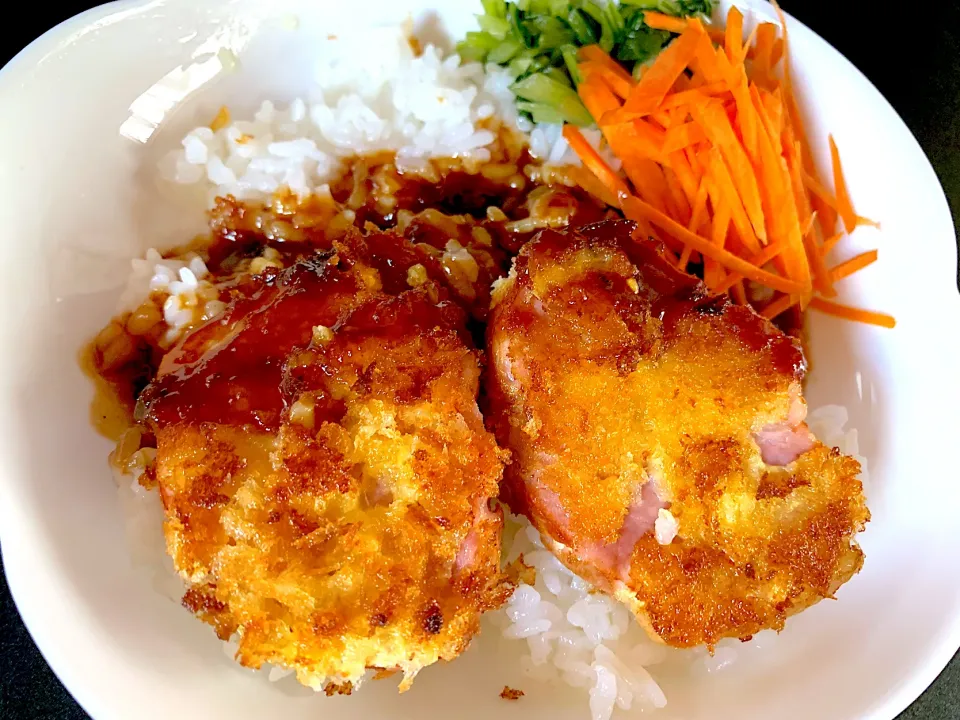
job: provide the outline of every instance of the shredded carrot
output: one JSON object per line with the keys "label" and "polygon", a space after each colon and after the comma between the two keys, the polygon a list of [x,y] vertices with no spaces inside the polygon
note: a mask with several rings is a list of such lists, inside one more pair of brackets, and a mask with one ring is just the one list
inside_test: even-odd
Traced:
{"label": "shredded carrot", "polygon": [[846,234],[842,232],[839,232],[825,240],[821,246],[820,251],[823,257],[825,258]]}
{"label": "shredded carrot", "polygon": [[843,171],[837,146],[831,134],[829,141],[836,194],[837,208],[845,228],[848,233],[853,231],[857,223],[857,216],[852,205]]}
{"label": "shredded carrot", "polygon": [[785,295],[765,306],[761,312],[761,315],[772,320],[798,303],[800,299],[796,296]]}
{"label": "shredded carrot", "polygon": [[646,11],[644,14],[644,20],[647,26],[653,29],[662,30],[679,34],[684,32],[687,28],[688,23],[686,18],[681,18],[654,11]]}
{"label": "shredded carrot", "polygon": [[744,287],[742,279],[735,282],[730,289],[735,301],[737,304],[747,306],[749,303]]}
{"label": "shredded carrot", "polygon": [[743,51],[743,14],[734,6],[730,10],[727,17],[727,23],[725,31],[724,46],[725,51],[729,59],[733,63],[737,63],[742,62],[741,55]]}
{"label": "shredded carrot", "polygon": [[[690,221],[687,226],[687,230],[698,234],[706,216],[708,191],[707,184],[705,181],[701,180],[695,199]],[[683,249],[680,256],[677,267],[681,270],[685,270],[690,260],[693,249],[688,243]]]}
{"label": "shredded carrot", "polygon": [[691,232],[671,218],[634,196],[626,195],[621,198],[621,206],[625,214],[631,218],[640,217],[659,227],[682,243],[688,244],[703,255],[712,259],[727,268],[761,284],[788,293],[801,291],[801,286],[797,283],[761,269],[723,249],[714,245],[709,241]]}
{"label": "shredded carrot", "polygon": [[686,195],[675,171],[668,166],[663,168],[663,175],[666,181],[667,187],[674,206],[677,208],[679,213],[678,218],[682,222],[692,218],[692,207]]}
{"label": "shredded carrot", "polygon": [[871,219],[863,217],[858,215],[856,218],[856,227],[866,226],[875,228],[880,230],[880,223]]}
{"label": "shredded carrot", "polygon": [[731,177],[732,187],[739,197],[756,237],[766,244],[767,238],[764,217],[756,175],[748,157],[721,107],[716,103],[710,103],[702,108],[692,108],[695,120],[699,122],[714,145],[719,149]]}
{"label": "shredded carrot", "polygon": [[774,46],[777,40],[777,26],[771,23],[759,23],[756,28],[756,39],[753,53],[747,55],[753,59],[756,79],[764,85],[772,85],[773,75],[773,67],[777,64],[773,59]]}
{"label": "shredded carrot", "polygon": [[833,282],[837,282],[853,274],[877,261],[878,257],[878,250],[871,250],[858,255],[833,267],[830,271],[831,278]]}
{"label": "shredded carrot", "polygon": [[604,78],[596,75],[588,75],[578,87],[578,93],[582,101],[593,117],[601,117],[622,107],[622,103],[607,83]]}
{"label": "shredded carrot", "polygon": [[672,128],[667,132],[662,149],[664,153],[668,154],[695,144],[705,141],[707,138],[706,134],[700,125],[694,122],[688,122]]}
{"label": "shredded carrot", "polygon": [[682,34],[663,50],[654,62],[644,73],[624,105],[624,112],[647,114],[656,110],[678,78],[690,64],[694,57],[705,42],[709,46],[709,41],[700,22],[694,19],[689,21]]}
{"label": "shredded carrot", "polygon": [[566,170],[569,177],[582,188],[608,206],[617,206],[619,203],[618,198],[590,171],[582,167],[571,167]]}
{"label": "shredded carrot", "polygon": [[707,167],[708,176],[713,180],[716,193],[713,197],[714,205],[719,208],[716,215],[724,214],[728,220],[732,221],[738,233],[740,240],[752,253],[760,252],[760,245],[757,237],[753,230],[743,203],[732,178],[729,169],[716,148],[712,148],[708,154]]}
{"label": "shredded carrot", "polygon": [[633,86],[633,79],[629,72],[613,59],[597,45],[589,45],[580,49],[579,54],[586,61],[593,63],[607,70],[609,74],[615,76]]}
{"label": "shredded carrot", "polygon": [[819,250],[813,224],[815,213],[812,209],[809,197],[804,190],[802,175],[802,161],[799,143],[792,139],[792,131],[788,128],[785,133],[786,137],[783,144],[795,200],[803,227],[801,234],[816,287],[825,297],[832,297],[836,295],[832,285],[831,275],[827,269],[825,261]]}
{"label": "shredded carrot", "polygon": [[[753,266],[762,267],[774,260],[786,249],[786,242],[780,242],[778,243],[769,245],[759,254],[748,260]],[[743,280],[743,276],[733,273],[715,290],[720,293],[726,292],[732,288],[734,284]]]}
{"label": "shredded carrot", "polygon": [[584,137],[578,128],[572,125],[565,125],[563,129],[563,136],[584,164],[603,184],[616,198],[631,194],[626,184],[610,167],[588,141]]}
{"label": "shredded carrot", "polygon": [[891,329],[895,327],[896,321],[892,316],[882,313],[862,309],[845,305],[815,297],[810,303],[810,307],[822,312],[836,317],[868,324],[872,324]]}
{"label": "shredded carrot", "polygon": [[809,173],[804,171],[802,176],[804,186],[811,192],[819,198],[835,211],[837,208],[837,201],[829,191],[821,184],[819,180]]}
{"label": "shredded carrot", "polygon": [[580,54],[584,61],[578,65],[581,72],[585,76],[595,72],[601,75],[615,93],[623,99],[628,97],[634,86],[633,78],[622,66],[596,45],[581,47]]}
{"label": "shredded carrot", "polygon": [[832,184],[817,169],[792,84],[786,21],[779,7],[780,25],[759,23],[744,41],[742,12],[731,7],[724,30],[708,27],[696,18],[681,19],[646,11],[648,25],[680,34],[636,80],[596,44],[580,50],[582,80],[576,89],[623,169],[615,172],[575,127],[564,127],[564,136],[583,162],[584,188],[638,223],[639,231],[662,241],[668,249],[665,255],[683,271],[690,262],[703,262],[703,281],[714,292],[730,294],[737,303],[748,304],[744,283],[748,280],[777,292],[776,298],[759,309],[770,318],[812,306],[835,315],[890,327],[890,317],[833,303],[835,283],[876,262],[877,251],[867,252],[828,268],[827,257],[855,227],[879,225],[855,213],[835,143],[830,137]]}

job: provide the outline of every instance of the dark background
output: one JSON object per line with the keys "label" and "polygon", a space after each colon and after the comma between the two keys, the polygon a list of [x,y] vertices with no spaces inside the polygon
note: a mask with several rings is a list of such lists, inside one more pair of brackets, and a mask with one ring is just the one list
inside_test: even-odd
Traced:
{"label": "dark background", "polygon": [[[782,0],[787,9],[841,51],[878,87],[901,115],[927,153],[943,185],[956,223],[960,217],[960,3],[949,0],[922,4],[922,20],[911,28],[899,24],[895,15],[865,3],[841,2],[834,0]],[[0,573],[0,718],[82,719],[87,718],[51,672],[23,626],[7,588],[5,579]],[[21,13],[14,22],[4,23],[0,52],[1,66],[34,38],[61,21],[100,3],[68,1],[54,7],[46,4]],[[903,716],[900,720],[952,720],[960,717],[960,653],[931,687]]]}

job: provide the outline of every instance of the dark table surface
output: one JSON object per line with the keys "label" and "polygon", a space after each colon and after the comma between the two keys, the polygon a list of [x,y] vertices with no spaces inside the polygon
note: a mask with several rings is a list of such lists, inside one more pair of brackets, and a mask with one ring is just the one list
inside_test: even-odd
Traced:
{"label": "dark table surface", "polygon": [[[896,27],[891,14],[856,3],[839,3],[834,0],[782,0],[789,10],[832,44],[862,70],[896,108],[927,153],[945,189],[957,225],[960,220],[960,2],[945,1],[923,4],[923,23],[911,31]],[[24,628],[7,588],[5,577],[0,573],[0,718],[82,719],[87,717],[52,673]],[[64,19],[100,3],[68,1],[55,6],[45,5],[22,11],[15,22],[4,24],[4,40],[0,41],[0,64],[4,63],[31,40]],[[960,653],[925,694],[901,716],[901,720],[953,720],[960,717]],[[861,10],[855,16],[837,8],[846,4]],[[906,56],[911,58],[909,81],[904,80]]]}

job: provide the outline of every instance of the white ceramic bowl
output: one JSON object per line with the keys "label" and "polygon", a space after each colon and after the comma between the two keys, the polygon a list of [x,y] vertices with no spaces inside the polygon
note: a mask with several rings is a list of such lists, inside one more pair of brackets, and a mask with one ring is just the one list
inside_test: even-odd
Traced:
{"label": "white ceramic bowl", "polygon": [[[410,13],[438,39],[445,30],[458,35],[472,25],[472,4],[423,0],[365,0],[360,3],[307,0],[136,0],[103,6],[61,25],[35,42],[0,73],[0,216],[7,279],[1,284],[0,355],[0,528],[7,577],[23,617],[47,659],[78,701],[96,718],[391,718],[588,717],[585,698],[519,679],[515,661],[482,636],[461,660],[424,671],[410,692],[398,698],[393,683],[374,683],[353,697],[329,699],[262,681],[227,660],[211,630],[153,590],[148,576],[132,567],[116,491],[105,461],[110,444],[96,435],[89,422],[90,384],[76,364],[78,350],[110,318],[131,257],[146,248],[180,242],[203,220],[198,206],[182,206],[156,182],[155,161],[192,125],[209,118],[223,102],[240,112],[267,97],[283,100],[307,90],[311,56],[326,34],[401,21]],[[791,24],[795,80],[822,163],[828,129],[838,138],[858,211],[882,222],[883,231],[859,230],[853,244],[880,247],[880,262],[844,285],[844,299],[896,314],[899,324],[893,332],[811,316],[811,406],[835,401],[849,406],[871,466],[870,504],[874,519],[861,539],[867,558],[864,571],[840,591],[838,602],[825,602],[789,622],[786,633],[721,673],[664,680],[670,704],[661,718],[891,719],[928,685],[960,644],[960,524],[956,516],[960,492],[952,455],[960,437],[960,387],[955,238],[950,213],[934,173],[914,139],[889,105],[855,68],[803,25]],[[528,696],[515,704],[496,697],[504,684],[524,687]],[[222,74],[220,47],[238,55],[239,70]],[[749,0],[760,17],[773,18],[767,3]]]}

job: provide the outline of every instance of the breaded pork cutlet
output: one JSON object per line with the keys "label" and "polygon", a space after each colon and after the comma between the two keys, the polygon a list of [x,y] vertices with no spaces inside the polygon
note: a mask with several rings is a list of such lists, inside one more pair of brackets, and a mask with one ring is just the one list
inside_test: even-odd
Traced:
{"label": "breaded pork cutlet", "polygon": [[510,590],[499,570],[502,513],[490,509],[502,472],[501,455],[478,410],[479,358],[466,331],[465,314],[436,282],[407,285],[409,247],[401,237],[373,235],[362,243],[364,257],[346,247],[240,282],[226,314],[194,331],[165,358],[158,377],[142,394],[138,411],[157,437],[156,475],[165,507],[167,547],[189,588],[183,602],[226,638],[238,634],[240,663],[255,668],[266,662],[293,669],[302,683],[347,693],[368,668],[403,671],[403,690],[423,667],[459,656],[478,630],[480,614],[503,603]]}
{"label": "breaded pork cutlet", "polygon": [[491,365],[489,422],[514,457],[506,472],[504,496],[511,508],[528,516],[563,563],[627,604],[653,637],[675,647],[711,645],[726,637],[745,638],[765,628],[782,629],[786,617],[830,596],[862,567],[863,555],[853,538],[868,521],[857,461],[819,443],[804,425],[806,408],[800,392],[806,364],[798,344],[748,308],[708,295],[700,281],[675,270],[652,242],[633,238],[633,224],[617,220],[566,233],[545,231],[521,250],[510,278],[493,294],[496,304],[487,333]]}

